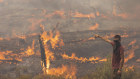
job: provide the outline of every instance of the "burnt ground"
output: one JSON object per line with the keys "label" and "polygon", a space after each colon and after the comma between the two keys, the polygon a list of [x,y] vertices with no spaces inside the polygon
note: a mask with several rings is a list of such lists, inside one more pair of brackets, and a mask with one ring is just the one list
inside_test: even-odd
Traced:
{"label": "burnt ground", "polygon": [[[111,0],[0,0],[0,37],[3,38],[7,37],[11,39],[9,40],[1,40],[0,43],[0,52],[9,51],[13,51],[13,53],[17,54],[24,51],[25,50],[19,50],[24,48],[25,49],[29,46],[31,46],[33,40],[35,40],[35,54],[38,54],[36,55],[31,56],[27,57],[24,57],[22,62],[21,62],[14,60],[1,60],[3,63],[0,64],[0,73],[1,75],[5,75],[13,77],[16,77],[22,74],[31,74],[35,75],[41,73],[42,73],[41,68],[40,61],[41,59],[39,53],[39,49],[38,36],[34,36],[28,37],[24,40],[19,38],[11,38],[17,35],[24,35],[32,33],[39,33],[39,25],[42,24],[44,25],[47,31],[51,30],[55,27],[58,22],[60,27],[56,28],[61,32],[61,38],[64,40],[65,46],[55,50],[54,51],[56,57],[56,61],[51,61],[51,68],[59,67],[63,64],[68,64],[66,65],[74,64],[76,65],[78,70],[77,75],[78,76],[85,75],[83,74],[89,73],[95,70],[96,67],[102,63],[93,64],[89,62],[82,63],[78,61],[72,60],[67,60],[61,59],[63,58],[58,55],[65,52],[66,54],[71,55],[71,53],[75,53],[77,57],[83,57],[100,56],[101,58],[105,58],[112,53],[112,46],[99,39],[91,41],[83,42],[73,42],[73,40],[87,39],[88,38],[94,35],[91,34],[97,33],[104,36],[104,35],[112,33],[112,32],[116,34],[119,33],[123,33],[125,32],[121,30],[124,30],[128,33],[129,37],[127,38],[123,38],[122,42],[125,47],[126,45],[126,51],[132,48],[132,46],[127,47],[129,46],[127,45],[132,41],[136,39],[137,41],[134,45],[138,45],[140,48],[140,40],[139,42],[140,36],[139,28],[140,22],[139,0],[119,0],[115,1]],[[140,56],[139,51],[140,53],[140,49],[136,49],[135,52],[135,57],[134,57],[125,64],[128,65],[135,65],[139,70],[140,68],[140,62],[136,62],[136,61]],[[91,14],[91,13],[95,14],[95,18],[90,18],[89,20],[89,17],[85,18],[83,17],[79,18],[73,17],[71,16],[71,12],[75,13],[76,12],[80,13],[84,15]],[[94,31],[88,31],[91,26],[95,25],[95,23],[99,23],[99,28]],[[115,6],[116,8],[116,14],[126,14],[127,18],[119,17],[121,16],[114,16],[113,11]],[[64,13],[61,17],[61,14],[56,14],[51,17],[47,18],[44,16],[48,16],[52,14],[57,11],[64,12]],[[99,16],[96,15],[96,12],[99,12]],[[44,21],[39,21],[42,20]],[[8,63],[10,62],[11,64]]]}
{"label": "burnt ground", "polygon": [[[72,40],[88,39],[88,38],[93,36],[93,34],[97,33],[103,36],[107,34],[113,33],[117,34],[118,33],[122,33],[123,35],[123,31],[117,31],[119,30],[113,31],[105,30],[102,30],[98,31],[88,31],[70,32],[63,32],[61,33],[61,37],[63,40],[65,44],[63,47],[54,50],[55,56],[56,56],[56,60],[55,61],[51,61],[51,65],[50,68],[54,68],[61,67],[62,64],[66,65],[70,65],[72,64],[76,65],[77,69],[77,76],[81,76],[85,74],[89,73],[95,70],[97,66],[101,65],[103,63],[99,63],[93,64],[89,62],[82,63],[79,61],[74,60],[70,60],[62,59],[61,55],[60,57],[59,55],[65,52],[67,54],[68,54],[70,57],[72,53],[75,53],[77,57],[84,57],[88,58],[93,56],[97,57],[105,58],[110,55],[111,55],[112,51],[112,46],[107,43],[99,39],[95,40],[88,41],[84,42],[74,41]],[[30,57],[25,57],[24,56],[23,61],[20,62],[15,60],[1,60],[4,62],[0,64],[0,74],[7,75],[7,76],[16,77],[22,74],[31,74],[35,75],[41,73],[42,73],[41,68],[40,62],[41,58],[40,55],[36,55],[39,53],[39,49],[38,36],[30,36],[32,37],[27,37],[27,39],[25,40],[18,38],[12,38],[9,40],[1,40],[0,42],[1,52],[9,50],[9,51],[13,51],[13,53],[17,53],[16,54],[21,52],[24,51],[19,49],[24,48],[26,49],[29,46],[31,46],[33,40],[35,40],[35,55],[29,56]],[[140,40],[139,32],[136,32],[135,36],[133,33],[134,33],[133,31],[129,31],[128,33],[129,37],[127,38],[123,38],[122,41],[123,45],[129,49],[124,50],[126,51],[132,48],[130,47],[132,46],[127,47],[130,42],[136,39],[137,41],[135,45],[140,45],[140,43],[139,38]],[[135,57],[134,57],[128,61],[125,65],[132,65],[136,66],[137,69],[140,69],[139,64],[140,66],[140,62],[136,62],[137,59],[139,59],[140,53],[139,55],[140,50],[139,48],[135,50]],[[11,62],[11,64],[10,64],[7,62]],[[15,63],[17,64],[14,64]]]}

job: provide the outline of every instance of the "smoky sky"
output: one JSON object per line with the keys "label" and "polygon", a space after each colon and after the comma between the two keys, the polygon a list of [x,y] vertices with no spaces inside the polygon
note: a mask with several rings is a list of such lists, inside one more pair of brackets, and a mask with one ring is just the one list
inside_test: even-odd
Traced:
{"label": "smoky sky", "polygon": [[[38,32],[39,28],[39,24],[44,24],[46,29],[48,30],[53,29],[53,28],[59,21],[60,26],[59,30],[64,31],[79,31],[88,30],[88,28],[96,23],[100,24],[98,29],[114,29],[122,27],[128,27],[139,28],[140,15],[140,4],[139,6],[140,0],[0,0],[0,33],[2,34],[6,34],[10,33],[11,34],[14,32],[21,34],[33,32]],[[80,13],[86,14],[95,13],[98,11],[100,13],[112,19],[103,19],[99,17],[94,18],[89,21],[88,19],[78,18],[78,19],[67,17],[65,19],[63,18],[57,17],[46,19],[43,21],[38,22],[38,24],[36,22],[44,17],[40,15],[45,8],[47,14],[57,10],[61,10],[65,11],[65,15],[66,15],[71,11],[75,12],[77,11]],[[113,13],[113,8],[115,5],[116,9],[116,14],[127,14],[127,18],[115,17],[113,16],[112,11]],[[36,23],[34,27],[32,29],[33,23],[34,22]]]}

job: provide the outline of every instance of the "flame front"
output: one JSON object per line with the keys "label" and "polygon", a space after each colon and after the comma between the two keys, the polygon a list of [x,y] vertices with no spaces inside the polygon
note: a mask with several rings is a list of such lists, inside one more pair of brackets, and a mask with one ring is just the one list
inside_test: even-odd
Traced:
{"label": "flame front", "polygon": [[80,18],[95,18],[95,14],[92,13],[88,14],[83,14],[78,12],[74,12],[76,13],[73,13],[73,17]]}
{"label": "flame front", "polygon": [[97,22],[96,24],[90,27],[89,30],[96,30],[99,26],[99,24]]}
{"label": "flame front", "polygon": [[60,55],[65,59],[78,60],[76,61],[87,62],[95,63],[100,62],[107,61],[107,59],[102,59],[99,57],[92,57],[88,58],[80,57],[81,58],[76,57],[75,53],[71,53],[73,54],[70,56],[69,56],[65,54]]}
{"label": "flame front", "polygon": [[130,60],[135,57],[135,50],[139,48],[139,46],[137,45],[135,45],[137,41],[138,40],[134,40],[132,41],[127,45],[132,47],[130,48],[132,49],[130,49],[125,52],[126,58],[125,56],[125,61],[124,62],[126,63]]}
{"label": "flame front", "polygon": [[[23,56],[24,57],[28,57],[31,56],[35,54],[34,51],[34,45],[35,41],[33,41],[32,44],[32,46],[28,46],[26,50],[22,52],[18,53],[14,53],[13,51],[8,51],[0,52],[0,62],[2,63],[3,60],[9,60],[13,61],[14,60],[18,61],[22,61]],[[11,63],[10,61],[9,63]],[[24,49],[23,48],[23,50],[24,50]]]}

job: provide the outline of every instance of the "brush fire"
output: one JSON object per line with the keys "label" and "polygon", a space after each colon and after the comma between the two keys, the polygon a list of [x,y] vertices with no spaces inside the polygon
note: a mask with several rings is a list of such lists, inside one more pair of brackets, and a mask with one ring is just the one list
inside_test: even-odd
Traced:
{"label": "brush fire", "polygon": [[[120,0],[115,1],[111,0],[58,0],[0,0],[0,63],[0,79],[139,79],[140,77],[138,73],[140,72],[140,47],[139,24],[140,26],[139,12],[138,8],[140,7],[137,0],[132,1]],[[132,77],[126,77],[130,75]]]}

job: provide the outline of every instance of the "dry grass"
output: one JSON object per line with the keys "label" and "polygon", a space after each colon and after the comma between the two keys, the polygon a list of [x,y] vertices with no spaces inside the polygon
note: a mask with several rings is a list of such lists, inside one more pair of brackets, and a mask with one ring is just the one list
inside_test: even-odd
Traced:
{"label": "dry grass", "polygon": [[[111,63],[111,57],[108,57],[108,61],[103,64],[103,65],[98,67],[95,71],[96,72],[90,73],[78,79],[111,79],[112,74]],[[140,75],[139,71],[131,70],[133,69],[124,68],[123,67],[122,78],[123,79],[140,79]],[[128,71],[125,70],[127,69]]]}
{"label": "dry grass", "polygon": [[[108,57],[108,61],[103,63],[103,65],[98,66],[94,72],[90,73],[79,78],[77,79],[111,79],[112,72],[111,65],[111,57]],[[21,75],[15,79],[65,79],[64,76],[60,76],[46,75],[41,74],[33,76],[34,75],[29,74],[25,75]],[[136,71],[136,69],[134,70],[128,68],[123,68],[122,79],[140,79],[140,75],[139,71]],[[14,79],[7,76],[9,75],[0,75],[0,79]],[[127,72],[126,70],[127,69]]]}
{"label": "dry grass", "polygon": [[38,76],[34,76],[33,79],[65,79],[65,78],[61,76],[57,77],[59,76],[47,75],[36,75]]}

